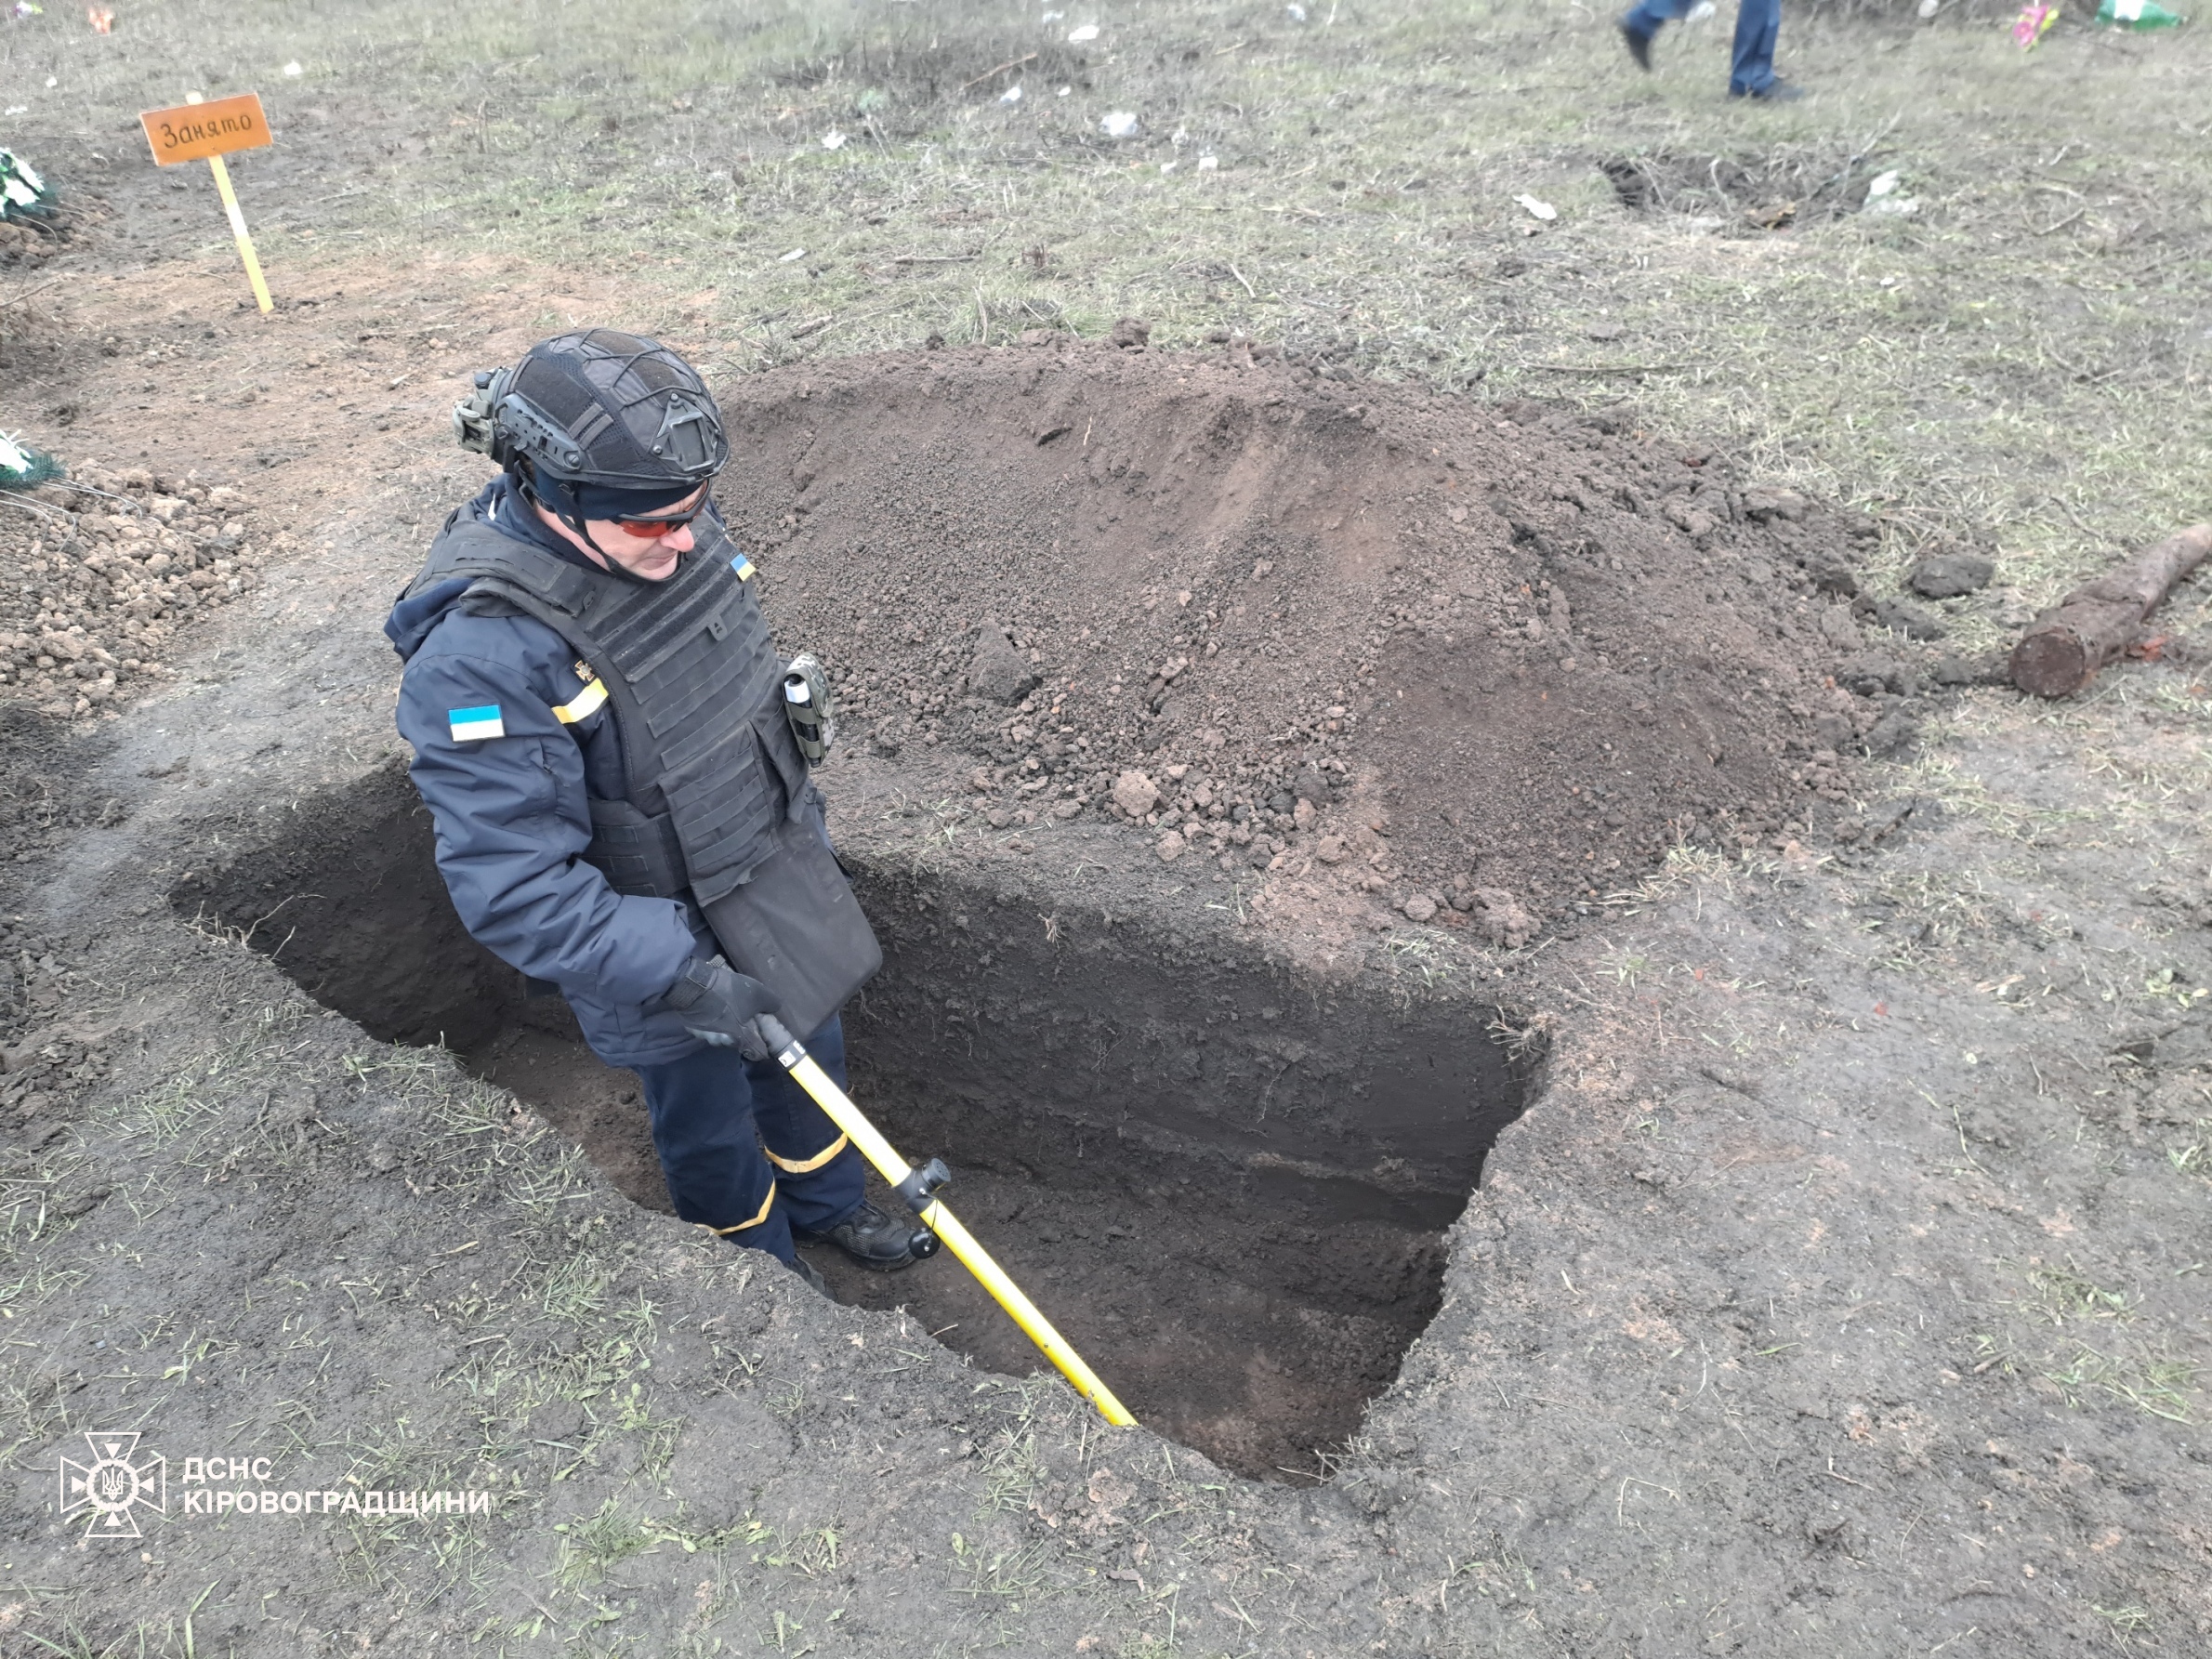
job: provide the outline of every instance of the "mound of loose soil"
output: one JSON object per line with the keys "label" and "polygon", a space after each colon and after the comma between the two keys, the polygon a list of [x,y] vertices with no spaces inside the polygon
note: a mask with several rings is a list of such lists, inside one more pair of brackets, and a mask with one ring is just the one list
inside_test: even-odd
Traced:
{"label": "mound of loose soil", "polygon": [[27,703],[46,716],[65,719],[112,716],[135,688],[169,673],[159,658],[178,627],[198,614],[251,590],[272,546],[252,533],[244,493],[191,476],[175,481],[140,469],[114,473],[96,465],[75,468],[69,481],[0,497],[11,510],[0,513],[0,702]]}
{"label": "mound of loose soil", "polygon": [[1835,788],[1836,750],[1874,717],[1829,680],[1837,647],[1821,614],[1872,521],[1740,479],[1727,455],[1642,432],[1626,410],[1579,416],[1255,364],[1248,348],[1205,359],[1049,341],[1016,348],[849,359],[747,377],[724,388],[738,458],[721,494],[739,537],[762,551],[770,612],[789,648],[810,645],[831,660],[853,734],[883,751],[954,750],[998,824],[1091,813],[1149,825],[1165,858],[1214,858],[1229,868],[1297,866],[1376,895],[1415,919],[1508,926],[1505,892],[1552,902],[1623,880],[1680,838],[1710,843],[1781,827],[1813,789]]}
{"label": "mound of loose soil", "polygon": [[0,220],[0,267],[41,264],[60,249],[61,237],[58,230],[33,224]]}

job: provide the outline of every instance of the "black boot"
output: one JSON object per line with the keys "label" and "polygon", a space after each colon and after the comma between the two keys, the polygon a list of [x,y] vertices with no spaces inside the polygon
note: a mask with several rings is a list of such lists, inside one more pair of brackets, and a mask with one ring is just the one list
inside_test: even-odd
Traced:
{"label": "black boot", "polygon": [[826,1281],[818,1270],[802,1257],[795,1257],[790,1266],[792,1271],[812,1289],[826,1299],[835,1301],[835,1297]]}
{"label": "black boot", "polygon": [[837,1224],[820,1231],[793,1229],[794,1239],[805,1244],[829,1243],[838,1247],[859,1263],[873,1270],[887,1271],[906,1268],[915,1260],[910,1243],[917,1223],[890,1216],[865,1201]]}

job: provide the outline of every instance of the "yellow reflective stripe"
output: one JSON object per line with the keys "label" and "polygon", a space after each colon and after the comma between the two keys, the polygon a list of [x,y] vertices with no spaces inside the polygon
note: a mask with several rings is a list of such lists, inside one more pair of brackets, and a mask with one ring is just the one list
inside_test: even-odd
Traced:
{"label": "yellow reflective stripe", "polygon": [[809,1160],[796,1162],[784,1159],[770,1150],[763,1149],[771,1163],[780,1169],[795,1175],[809,1173],[820,1168],[845,1150],[849,1143],[849,1138],[841,1133],[836,1140],[824,1150]]}
{"label": "yellow reflective stripe", "polygon": [[707,1231],[718,1236],[723,1236],[758,1225],[765,1220],[775,1199],[776,1190],[771,1182],[768,1194],[757,1214],[749,1220],[720,1228],[707,1227]]}
{"label": "yellow reflective stripe", "polygon": [[553,707],[552,712],[560,722],[566,724],[575,723],[587,718],[598,710],[607,700],[609,694],[602,679],[595,678],[569,704]]}

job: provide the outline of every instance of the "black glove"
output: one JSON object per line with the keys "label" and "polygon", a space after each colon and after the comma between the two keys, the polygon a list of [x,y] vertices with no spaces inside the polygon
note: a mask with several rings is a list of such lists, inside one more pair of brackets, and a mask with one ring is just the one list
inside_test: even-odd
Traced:
{"label": "black glove", "polygon": [[760,981],[733,970],[720,958],[693,957],[661,1000],[665,1007],[682,1015],[690,1034],[716,1047],[738,1046],[747,1060],[764,1059],[766,1051],[752,1022],[757,1015],[780,1011],[780,1000]]}

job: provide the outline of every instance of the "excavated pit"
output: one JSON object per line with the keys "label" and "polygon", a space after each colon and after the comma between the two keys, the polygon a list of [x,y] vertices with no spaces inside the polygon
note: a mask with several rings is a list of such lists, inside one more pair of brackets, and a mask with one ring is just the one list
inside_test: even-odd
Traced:
{"label": "excavated pit", "polygon": [[[1033,909],[984,886],[863,869],[859,890],[886,946],[886,968],[846,1016],[855,1096],[909,1156],[942,1155],[955,1173],[946,1198],[1144,1422],[1244,1474],[1266,1478],[1318,1474],[1316,1455],[1345,1440],[1439,1306],[1444,1230],[1459,1213],[1500,1128],[1520,1113],[1542,1054],[1462,1009],[1395,1006],[1211,940],[1178,938],[1135,920],[1045,929]],[[183,879],[172,896],[178,912],[240,929],[309,994],[386,1041],[448,1045],[471,1071],[533,1103],[638,1204],[668,1210],[634,1074],[602,1066],[583,1046],[563,1003],[525,997],[521,980],[463,932],[433,865],[430,822],[396,767],[291,812],[283,836]],[[1041,1364],[1031,1346],[949,1256],[896,1275],[873,1275],[822,1249],[812,1253],[844,1301],[908,1310],[942,1342],[994,1371],[1024,1375]]]}
{"label": "excavated pit", "polygon": [[[862,897],[886,944],[887,968],[848,1013],[856,1094],[908,1154],[954,1165],[953,1204],[1146,1422],[1251,1475],[1314,1471],[1317,1454],[1350,1435],[1440,1303],[1443,1230],[1462,1209],[1497,1130],[1521,1110],[1540,1049],[1506,1047],[1479,1006],[1390,1001],[1378,976],[1302,974],[1245,939],[1295,940],[1318,961],[1359,964],[1379,938],[1415,960],[1483,945],[1508,950],[1684,845],[1731,848],[1793,832],[1813,798],[1841,798],[1843,750],[1886,709],[1837,682],[1837,654],[1864,642],[1828,596],[1854,591],[1850,560],[1880,533],[1875,522],[1745,476],[1723,452],[1662,439],[1626,409],[1573,412],[1355,381],[1233,341],[1207,356],[1136,349],[1060,341],[797,363],[718,388],[744,469],[717,498],[783,650],[820,652],[838,689],[850,774],[891,857],[860,854]],[[393,1041],[449,1044],[474,1071],[539,1105],[639,1204],[666,1207],[634,1077],[598,1065],[558,1001],[537,1001],[460,929],[432,864],[429,825],[397,770],[292,815],[284,838],[178,888],[178,905],[239,929],[319,999]],[[1024,1375],[1037,1357],[953,1261],[883,1279],[822,1263],[849,1302],[900,1306],[980,1364]],[[1086,878],[1081,839],[1098,836],[1143,869]],[[1206,905],[1257,919],[1252,931],[1202,924]]]}

